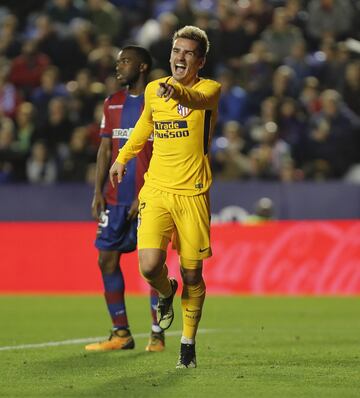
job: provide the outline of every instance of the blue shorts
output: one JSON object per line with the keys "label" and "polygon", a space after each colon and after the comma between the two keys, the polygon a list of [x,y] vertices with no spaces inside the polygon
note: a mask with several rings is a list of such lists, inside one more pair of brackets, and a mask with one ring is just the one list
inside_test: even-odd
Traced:
{"label": "blue shorts", "polygon": [[136,249],[137,241],[137,219],[131,221],[127,220],[128,212],[130,207],[122,205],[107,205],[106,211],[102,213],[98,225],[97,236],[95,243],[96,248],[100,250],[111,251],[117,251],[123,253],[131,252]]}

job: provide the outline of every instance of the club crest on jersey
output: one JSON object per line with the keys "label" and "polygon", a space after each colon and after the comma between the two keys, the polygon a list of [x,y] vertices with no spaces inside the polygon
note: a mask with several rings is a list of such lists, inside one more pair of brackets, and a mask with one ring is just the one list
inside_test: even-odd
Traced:
{"label": "club crest on jersey", "polygon": [[178,104],[177,106],[177,110],[180,115],[184,117],[188,115],[190,111],[190,109],[181,105],[182,104]]}

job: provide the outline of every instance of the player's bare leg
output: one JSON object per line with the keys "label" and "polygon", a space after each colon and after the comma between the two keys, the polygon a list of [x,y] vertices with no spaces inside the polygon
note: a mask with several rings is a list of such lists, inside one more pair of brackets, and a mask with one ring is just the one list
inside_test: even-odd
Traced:
{"label": "player's bare leg", "polygon": [[157,320],[159,325],[162,330],[165,330],[169,328],[174,318],[173,306],[172,303],[178,286],[177,281],[173,278],[168,279],[168,269],[165,263],[166,259],[166,252],[160,249],[154,249],[151,248],[147,249],[143,249],[139,250],[139,255],[140,271],[145,280],[155,289],[159,292],[159,299],[157,309]]}

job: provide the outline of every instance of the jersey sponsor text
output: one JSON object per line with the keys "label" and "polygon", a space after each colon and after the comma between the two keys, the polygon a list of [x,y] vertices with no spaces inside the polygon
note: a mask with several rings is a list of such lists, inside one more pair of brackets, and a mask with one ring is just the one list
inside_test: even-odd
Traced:
{"label": "jersey sponsor text", "polygon": [[113,128],[112,138],[123,138],[128,139],[130,136],[133,129],[134,128],[126,128],[124,129],[118,128],[114,129]]}
{"label": "jersey sponsor text", "polygon": [[176,121],[155,121],[154,126],[155,127],[154,136],[157,138],[166,138],[164,139],[175,138],[188,137],[189,133],[187,121],[180,121],[174,120]]}

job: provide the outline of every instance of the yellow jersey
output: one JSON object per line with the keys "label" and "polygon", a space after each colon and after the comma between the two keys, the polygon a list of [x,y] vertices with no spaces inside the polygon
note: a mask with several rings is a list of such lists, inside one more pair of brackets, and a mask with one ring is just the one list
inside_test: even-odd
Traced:
{"label": "yellow jersey", "polygon": [[192,196],[206,192],[210,187],[212,179],[208,152],[217,117],[218,105],[220,94],[220,84],[210,79],[201,79],[190,88],[184,86],[179,83],[172,84],[174,80],[170,81],[176,91],[177,100],[171,99],[167,102],[155,94],[161,82],[167,82],[169,77],[150,82],[145,89],[144,109],[127,142],[120,151],[116,161],[125,164],[139,153],[149,138],[153,137],[153,151],[148,170],[144,177],[146,185],[168,192],[183,195]]}

